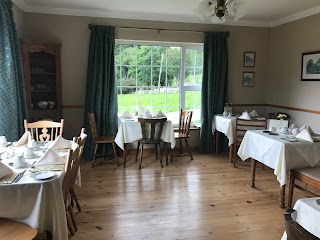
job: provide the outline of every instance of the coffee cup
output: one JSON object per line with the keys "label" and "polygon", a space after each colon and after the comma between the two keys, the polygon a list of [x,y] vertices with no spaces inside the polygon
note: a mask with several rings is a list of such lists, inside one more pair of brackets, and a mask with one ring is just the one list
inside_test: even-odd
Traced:
{"label": "coffee cup", "polygon": [[6,145],[7,143],[6,137],[4,136],[0,136],[0,145]]}
{"label": "coffee cup", "polygon": [[36,149],[37,147],[37,142],[36,141],[32,139],[33,140],[28,141],[27,146],[30,148]]}
{"label": "coffee cup", "polygon": [[25,166],[26,164],[25,158],[21,155],[19,156],[17,156],[15,157],[13,166],[17,168],[20,168]]}
{"label": "coffee cup", "polygon": [[292,133],[293,135],[297,135],[299,133],[299,129],[298,128],[294,128],[293,130],[292,128]]}
{"label": "coffee cup", "polygon": [[27,147],[24,149],[24,156],[27,158],[29,158],[35,155],[34,154],[33,148]]}

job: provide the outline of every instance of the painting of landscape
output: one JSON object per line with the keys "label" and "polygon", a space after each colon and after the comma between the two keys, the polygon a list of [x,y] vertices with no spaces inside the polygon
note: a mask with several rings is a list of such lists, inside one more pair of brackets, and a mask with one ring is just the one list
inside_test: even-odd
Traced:
{"label": "painting of landscape", "polygon": [[303,53],[302,56],[302,69],[301,80],[306,81],[310,80],[311,81],[319,81],[320,79],[320,52],[310,52],[308,53]]}

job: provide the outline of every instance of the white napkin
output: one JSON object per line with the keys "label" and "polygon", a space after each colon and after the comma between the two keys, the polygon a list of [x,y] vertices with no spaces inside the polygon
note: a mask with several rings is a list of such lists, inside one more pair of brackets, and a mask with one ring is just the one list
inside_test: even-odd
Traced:
{"label": "white napkin", "polygon": [[251,118],[248,112],[246,111],[244,112],[243,112],[239,118],[242,119],[247,120],[251,120]]}
{"label": "white napkin", "polygon": [[55,152],[52,150],[48,148],[44,155],[33,165],[44,165],[61,164],[65,164],[66,162],[66,160],[64,159]]}
{"label": "white napkin", "polygon": [[255,118],[260,116],[259,115],[256,110],[252,110],[254,111],[251,111],[249,115],[250,115],[251,118]]}
{"label": "white napkin", "polygon": [[304,129],[308,129],[308,130],[310,134],[314,134],[313,130],[312,130],[308,124],[307,124],[303,125],[303,126],[299,128],[299,132],[303,131]]}
{"label": "white napkin", "polygon": [[133,119],[133,116],[127,111],[125,111],[125,112],[121,114],[120,118],[128,118]]}
{"label": "white napkin", "polygon": [[60,136],[58,136],[53,142],[48,145],[48,148],[55,150],[53,149],[59,149],[70,148],[72,145],[72,143]]}
{"label": "white napkin", "polygon": [[295,136],[296,139],[299,139],[311,142],[313,143],[314,142],[312,137],[308,129],[303,129],[300,133]]}
{"label": "white napkin", "polygon": [[14,145],[14,146],[18,146],[28,143],[28,141],[30,141],[32,139],[31,134],[28,130],[27,132],[25,132],[22,136]]}
{"label": "white napkin", "polygon": [[161,111],[155,111],[153,115],[153,117],[158,118],[162,117],[166,117],[166,115]]}
{"label": "white napkin", "polygon": [[1,178],[13,173],[13,170],[1,162],[0,163],[0,178]]}

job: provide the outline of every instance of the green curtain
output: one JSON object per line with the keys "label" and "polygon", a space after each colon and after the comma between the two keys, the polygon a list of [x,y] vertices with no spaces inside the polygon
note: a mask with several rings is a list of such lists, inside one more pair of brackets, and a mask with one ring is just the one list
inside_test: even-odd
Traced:
{"label": "green curtain", "polygon": [[212,123],[214,114],[223,113],[224,105],[227,99],[228,89],[228,52],[227,39],[229,35],[229,32],[205,32],[204,49],[204,55],[203,78],[202,82],[201,115],[201,121],[202,125],[200,135],[200,149],[202,153],[213,153],[215,150],[214,137],[212,133]]}
{"label": "green curtain", "polygon": [[5,135],[8,141],[13,141],[18,139],[24,131],[23,125],[23,121],[26,117],[26,103],[23,73],[21,56],[18,37],[14,21],[12,8],[13,4],[10,0],[1,0],[0,3],[0,112],[1,110],[0,119],[0,135]]}
{"label": "green curtain", "polygon": [[[115,39],[114,34],[115,28],[109,26],[89,25],[89,29],[91,30],[88,63],[85,106],[84,125],[87,130],[88,136],[84,152],[84,158],[91,160],[94,148],[91,136],[90,126],[88,120],[88,112],[94,112],[96,117],[98,135],[115,135],[117,131],[117,114],[118,110],[117,101],[117,88],[115,78],[115,66],[114,55]],[[108,153],[112,153],[110,147],[100,149],[100,151],[108,151]]]}

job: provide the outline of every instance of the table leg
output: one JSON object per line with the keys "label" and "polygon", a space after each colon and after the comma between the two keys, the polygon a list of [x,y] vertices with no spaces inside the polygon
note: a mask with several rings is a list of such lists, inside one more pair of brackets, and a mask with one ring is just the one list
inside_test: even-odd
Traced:
{"label": "table leg", "polygon": [[255,178],[256,164],[256,160],[252,158],[251,159],[251,182],[250,186],[253,188],[255,188]]}
{"label": "table leg", "polygon": [[219,132],[215,130],[215,153],[218,154],[219,144]]}
{"label": "table leg", "polygon": [[234,145],[233,144],[229,146],[229,157],[230,163],[233,163],[233,155]]}
{"label": "table leg", "polygon": [[285,185],[284,185],[280,187],[279,200],[279,207],[281,208],[285,208]]}

